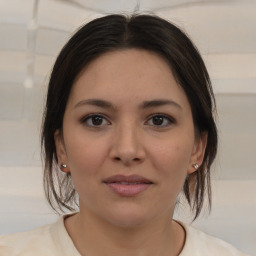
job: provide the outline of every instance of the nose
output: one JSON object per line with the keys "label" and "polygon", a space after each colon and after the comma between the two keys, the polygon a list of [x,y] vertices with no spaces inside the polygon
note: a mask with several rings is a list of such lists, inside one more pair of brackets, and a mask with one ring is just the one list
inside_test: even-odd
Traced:
{"label": "nose", "polygon": [[143,162],[145,159],[145,151],[143,146],[142,137],[139,133],[139,128],[134,125],[129,124],[125,123],[127,124],[119,125],[115,130],[115,131],[113,135],[112,146],[110,151],[110,155],[113,160],[119,162],[123,163],[124,165],[129,166]]}

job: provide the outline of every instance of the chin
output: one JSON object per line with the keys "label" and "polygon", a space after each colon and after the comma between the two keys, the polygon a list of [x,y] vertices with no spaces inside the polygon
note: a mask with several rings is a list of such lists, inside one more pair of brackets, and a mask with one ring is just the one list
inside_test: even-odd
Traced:
{"label": "chin", "polygon": [[131,207],[127,208],[128,207],[121,209],[117,211],[111,212],[106,216],[107,215],[104,216],[107,221],[113,225],[117,227],[124,228],[134,228],[139,227],[144,225],[148,222],[154,217],[148,213],[151,211],[147,211],[144,209],[138,208],[136,209]]}

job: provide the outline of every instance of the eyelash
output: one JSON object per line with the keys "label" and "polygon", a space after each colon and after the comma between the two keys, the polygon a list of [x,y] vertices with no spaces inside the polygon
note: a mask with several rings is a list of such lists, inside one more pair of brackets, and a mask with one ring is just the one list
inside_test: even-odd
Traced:
{"label": "eyelash", "polygon": [[[175,119],[165,114],[157,113],[150,116],[149,117],[147,122],[153,118],[155,117],[159,117],[164,119],[166,121],[167,119],[168,124],[159,126],[157,125],[151,125],[158,129],[162,129],[176,123]],[[86,122],[89,122],[87,121],[94,117],[99,117],[106,120],[108,119],[102,114],[98,113],[93,113],[95,114],[89,114],[82,118],[80,122],[91,128],[100,128],[105,125],[109,125],[110,121],[109,123],[107,120],[108,124],[103,124],[96,126],[98,125],[90,125]]]}
{"label": "eyelash", "polygon": [[155,117],[159,117],[164,119],[164,120],[168,122],[168,124],[162,125],[161,126],[155,125],[151,125],[154,126],[156,127],[154,128],[161,129],[162,129],[176,123],[176,120],[173,118],[165,114],[157,113],[155,114],[151,114],[153,115],[149,116],[147,123],[150,119],[151,120]]}
{"label": "eyelash", "polygon": [[101,128],[102,125],[99,126],[95,125],[97,126],[87,124],[87,121],[94,117],[99,117],[104,119],[107,120],[103,114],[97,113],[93,113],[95,114],[90,114],[85,116],[85,117],[82,118],[80,122],[91,128]]}

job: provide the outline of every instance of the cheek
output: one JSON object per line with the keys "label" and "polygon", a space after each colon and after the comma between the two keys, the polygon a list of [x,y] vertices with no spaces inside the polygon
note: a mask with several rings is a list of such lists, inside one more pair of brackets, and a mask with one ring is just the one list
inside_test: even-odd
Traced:
{"label": "cheek", "polygon": [[70,168],[72,179],[77,192],[80,195],[87,194],[86,198],[82,197],[81,200],[86,200],[89,198],[93,197],[95,192],[98,188],[98,184],[101,180],[100,170],[106,154],[106,148],[104,148],[104,143],[94,139],[84,139],[83,141],[79,135],[78,138],[72,138],[72,140],[67,140],[67,146],[68,150],[67,153],[68,161]]}
{"label": "cheek", "polygon": [[170,142],[167,141],[163,144],[159,145],[156,143],[152,145],[150,155],[151,153],[151,163],[154,167],[154,169],[158,171],[159,179],[159,183],[161,184],[163,195],[166,195],[166,198],[173,198],[177,196],[182,188],[185,180],[190,162],[190,159],[192,151],[192,146],[191,139],[180,140],[179,138],[176,142],[174,139]]}
{"label": "cheek", "polygon": [[100,168],[99,168],[101,164],[104,160],[107,154],[107,149],[106,147],[107,143],[105,143],[103,139],[96,139],[88,137],[84,138],[77,133],[77,136],[73,136],[69,138],[67,138],[66,142],[67,154],[68,162],[70,166],[71,172],[78,173],[83,176],[84,175],[88,176],[92,175],[97,174]]}
{"label": "cheek", "polygon": [[155,168],[161,168],[162,173],[168,173],[173,172],[175,173],[186,172],[189,165],[191,155],[192,151],[190,145],[186,145],[182,146],[180,144],[170,143],[172,144],[167,143],[164,145],[159,146],[157,145],[153,145],[150,154],[152,155],[151,160],[152,158],[152,164],[155,165]]}

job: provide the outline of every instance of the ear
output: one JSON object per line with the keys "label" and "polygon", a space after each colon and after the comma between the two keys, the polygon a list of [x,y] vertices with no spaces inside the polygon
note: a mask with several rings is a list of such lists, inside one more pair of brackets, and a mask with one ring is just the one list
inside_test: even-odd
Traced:
{"label": "ear", "polygon": [[[55,145],[57,154],[58,162],[58,166],[60,167],[61,171],[68,173],[69,172],[68,163],[68,159],[66,153],[63,137],[60,131],[61,130],[56,130],[54,134]],[[61,166],[64,164],[67,166],[65,167]]]}
{"label": "ear", "polygon": [[[190,174],[196,171],[201,165],[203,161],[205,153],[206,146],[207,144],[208,134],[209,133],[205,132],[196,137],[193,148],[192,154],[190,160],[190,164],[188,168],[188,174]],[[199,167],[196,167],[196,163],[197,165]]]}

